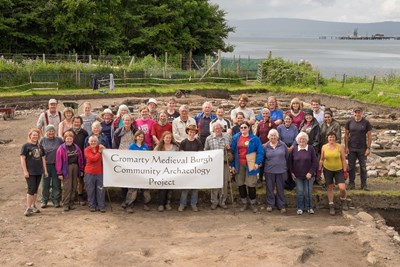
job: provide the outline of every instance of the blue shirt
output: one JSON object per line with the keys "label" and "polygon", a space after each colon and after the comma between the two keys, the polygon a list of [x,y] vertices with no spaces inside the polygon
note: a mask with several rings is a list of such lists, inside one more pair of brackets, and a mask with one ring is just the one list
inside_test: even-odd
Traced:
{"label": "blue shirt", "polygon": [[288,146],[290,146],[293,144],[298,133],[298,131],[297,127],[293,124],[292,124],[288,127],[287,127],[283,124],[282,124],[277,127],[277,130],[279,134],[279,139],[283,142]]}
{"label": "blue shirt", "polygon": [[270,142],[266,143],[268,144],[263,145],[264,153],[265,151],[264,163],[265,165],[264,172],[267,173],[279,174],[287,172],[288,168],[287,164],[289,155],[287,147],[282,141],[278,141],[278,143],[275,149],[270,146]]}
{"label": "blue shirt", "polygon": [[140,150],[144,151],[149,150],[149,147],[145,144],[144,143],[139,147],[135,142],[131,144],[128,148],[128,150]]}
{"label": "blue shirt", "polygon": [[[274,122],[278,120],[283,120],[283,111],[281,109],[278,109],[270,111],[270,120],[272,120]],[[262,113],[263,108],[262,108],[259,113],[259,114],[256,118],[257,121],[259,121],[263,120]]]}

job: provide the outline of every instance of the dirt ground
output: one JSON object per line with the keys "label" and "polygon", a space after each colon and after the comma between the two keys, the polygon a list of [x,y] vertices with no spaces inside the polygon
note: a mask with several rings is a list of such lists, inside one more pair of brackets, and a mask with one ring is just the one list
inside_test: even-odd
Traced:
{"label": "dirt ground", "polygon": [[[396,266],[400,263],[399,246],[393,243],[389,237],[373,226],[365,230],[366,225],[353,217],[359,210],[348,211],[347,216],[329,216],[327,209],[317,209],[315,215],[304,214],[298,217],[294,209],[289,209],[285,216],[276,211],[268,213],[263,210],[255,215],[249,211],[241,213],[235,205],[226,210],[211,211],[208,202],[200,203],[200,212],[194,214],[190,209],[178,214],[177,201],[173,203],[173,210],[159,213],[155,202],[151,206],[152,210],[148,212],[141,210],[139,204],[133,214],[126,214],[117,202],[112,203],[113,212],[108,204],[106,213],[90,213],[87,206],[78,206],[76,210],[64,212],[51,206],[30,217],[24,217],[26,186],[20,165],[19,154],[20,147],[25,143],[28,129],[35,125],[40,110],[33,110],[17,116],[14,120],[0,121],[0,139],[14,139],[11,143],[0,145],[0,154],[2,161],[0,168],[0,266],[189,266],[244,266],[297,266],[305,264],[312,266]],[[125,98],[91,99],[94,109],[106,105],[121,103]],[[203,97],[191,96],[190,101],[204,101]],[[342,100],[336,99],[339,106],[347,106]],[[371,261],[370,253],[374,252],[375,257]],[[157,97],[162,102],[168,98]],[[365,235],[370,236],[370,240],[365,241]],[[179,102],[189,101],[183,97]],[[236,100],[232,100],[232,104],[236,105]]]}

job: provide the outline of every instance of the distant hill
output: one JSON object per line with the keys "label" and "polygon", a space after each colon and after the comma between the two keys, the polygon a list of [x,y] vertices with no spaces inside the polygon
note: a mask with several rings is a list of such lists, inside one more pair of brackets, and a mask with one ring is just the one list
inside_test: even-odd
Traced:
{"label": "distant hill", "polygon": [[378,33],[382,33],[386,36],[400,36],[400,22],[392,22],[392,21],[372,23],[356,23],[334,22],[320,21],[304,19],[274,18],[268,18],[264,19],[242,20],[233,20],[229,21],[229,25],[236,27],[236,32],[230,34],[230,37],[305,37],[316,38],[320,36],[353,36],[354,29],[358,28],[358,36],[370,36]]}

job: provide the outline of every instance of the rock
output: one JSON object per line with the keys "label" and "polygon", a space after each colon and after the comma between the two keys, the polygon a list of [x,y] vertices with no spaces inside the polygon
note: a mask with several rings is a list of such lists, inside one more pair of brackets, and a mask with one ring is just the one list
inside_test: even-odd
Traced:
{"label": "rock", "polygon": [[400,170],[396,172],[396,177],[400,177]]}
{"label": "rock", "polygon": [[382,149],[382,146],[380,144],[376,143],[372,143],[371,146],[371,148],[376,149]]}
{"label": "rock", "polygon": [[366,222],[370,223],[368,222],[373,222],[374,220],[373,216],[372,216],[369,214],[365,212],[360,212],[355,216],[362,221]]}
{"label": "rock", "polygon": [[32,262],[28,262],[27,261],[26,266],[34,266],[34,263]]}
{"label": "rock", "polygon": [[367,176],[370,177],[377,177],[378,176],[378,172],[375,170],[371,170],[367,172]]}
{"label": "rock", "polygon": [[348,235],[354,233],[354,230],[349,227],[343,226],[328,226],[327,228],[331,233],[335,235],[338,234],[344,234]]}
{"label": "rock", "polygon": [[392,176],[392,177],[396,176],[396,170],[394,169],[390,169],[388,173],[388,176]]}
{"label": "rock", "polygon": [[305,263],[311,256],[315,254],[314,250],[312,248],[308,248],[308,247],[304,249],[303,250],[302,254],[298,257],[298,261],[301,263]]}
{"label": "rock", "polygon": [[393,240],[399,244],[400,244],[400,237],[399,236],[395,236],[394,235]]}
{"label": "rock", "polygon": [[374,254],[374,252],[369,252],[367,256],[367,262],[372,265],[375,265],[377,262],[377,260]]}
{"label": "rock", "polygon": [[390,136],[394,136],[398,133],[397,132],[396,130],[387,130],[389,131],[385,131],[384,134],[385,135]]}

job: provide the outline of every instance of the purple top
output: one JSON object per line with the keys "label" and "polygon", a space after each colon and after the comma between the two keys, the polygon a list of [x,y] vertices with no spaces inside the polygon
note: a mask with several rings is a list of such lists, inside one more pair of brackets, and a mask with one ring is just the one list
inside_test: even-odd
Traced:
{"label": "purple top", "polygon": [[292,174],[293,172],[297,179],[298,178],[302,178],[304,179],[307,173],[312,173],[313,177],[316,172],[317,168],[318,160],[315,153],[314,147],[310,145],[306,145],[308,146],[308,150],[302,149],[299,152],[297,144],[293,149],[291,155],[290,153],[289,162],[289,168]]}

